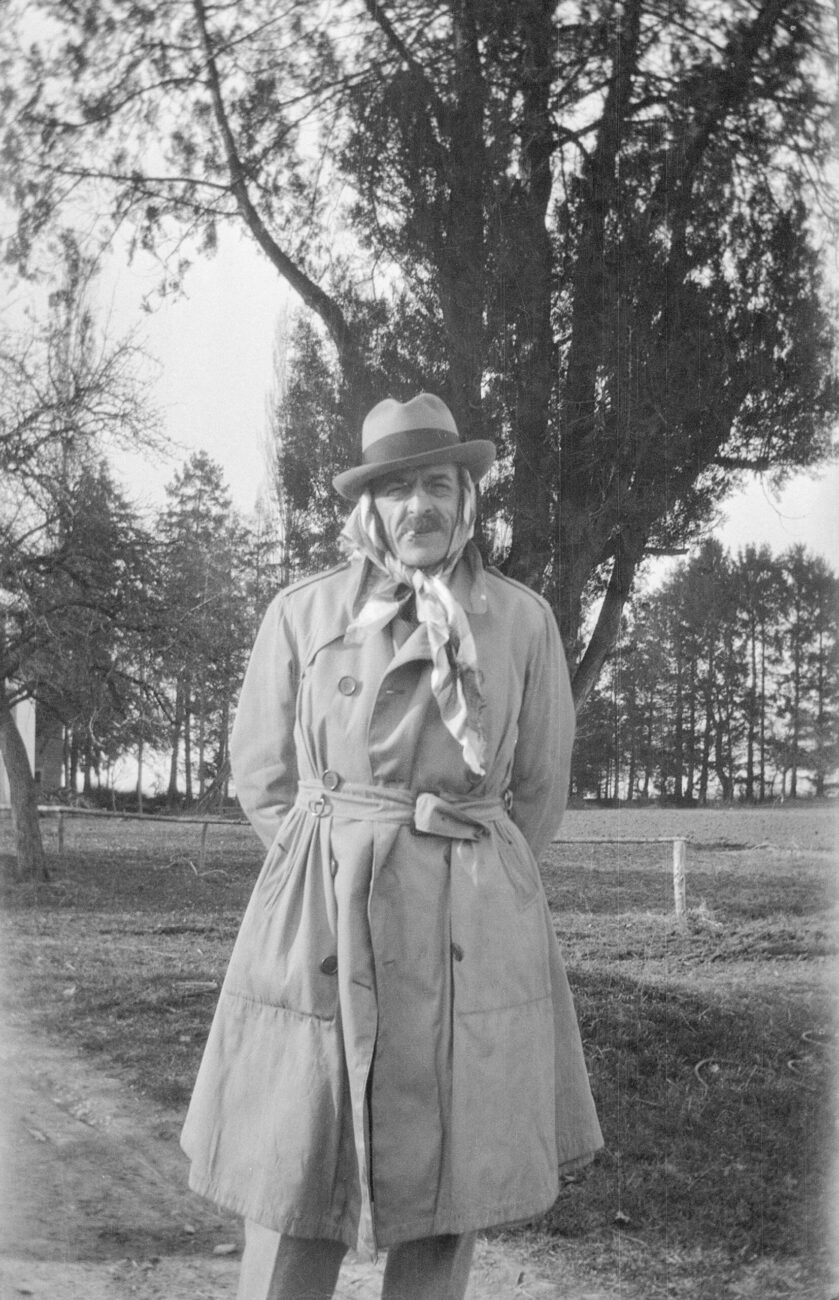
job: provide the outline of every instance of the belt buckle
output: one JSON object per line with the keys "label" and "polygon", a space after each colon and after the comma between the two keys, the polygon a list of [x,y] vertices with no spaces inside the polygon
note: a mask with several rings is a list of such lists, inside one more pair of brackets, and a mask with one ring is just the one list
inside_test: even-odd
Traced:
{"label": "belt buckle", "polygon": [[326,815],[330,809],[329,801],[325,795],[321,794],[315,799],[309,801],[309,810],[313,816],[320,818]]}

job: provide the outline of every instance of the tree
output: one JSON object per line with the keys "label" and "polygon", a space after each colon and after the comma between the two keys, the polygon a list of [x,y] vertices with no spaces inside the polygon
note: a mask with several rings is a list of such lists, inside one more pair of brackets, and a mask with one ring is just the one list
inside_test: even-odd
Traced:
{"label": "tree", "polygon": [[287,349],[282,342],[275,360],[275,387],[269,411],[272,496],[277,504],[282,538],[282,581],[289,582],[301,575],[333,564],[338,556],[337,541],[344,512],[331,483],[339,461],[334,445],[340,418],[338,386],[323,351],[322,342],[308,320],[298,320]]}
{"label": "tree", "polygon": [[768,547],[747,546],[736,559],[735,578],[739,594],[740,636],[748,669],[748,685],[744,699],[746,734],[746,762],[744,786],[744,797],[747,802],[763,802],[767,793],[767,767],[770,707],[769,688],[770,675],[776,660],[773,648],[772,630],[778,626],[780,605],[783,588],[783,567],[771,554]]}
{"label": "tree", "polygon": [[838,640],[835,615],[839,606],[839,583],[822,558],[810,556],[802,546],[794,546],[782,558],[784,580],[779,633],[785,650],[783,664],[778,680],[778,711],[783,724],[778,747],[783,757],[784,779],[789,772],[789,784],[785,791],[792,798],[797,797],[799,776],[802,769],[814,772],[816,794],[823,796],[828,775],[835,770],[837,759],[837,730],[833,707],[837,697],[835,670]]}
{"label": "tree", "polygon": [[835,616],[839,597],[839,581],[822,560],[797,547],[778,557],[749,546],[735,560],[711,539],[655,589],[634,602],[617,646],[582,718],[580,750],[575,767],[577,789],[604,792],[608,785],[621,798],[647,797],[654,786],[667,801],[704,804],[712,797],[760,803],[777,793],[798,797],[803,774],[816,798],[827,794],[839,771],[839,722],[836,711],[839,646]]}
{"label": "tree", "polygon": [[[580,647],[574,694],[586,698],[617,635],[621,612],[644,554],[690,541],[745,470],[782,473],[823,456],[838,404],[816,229],[807,202],[829,203],[824,178],[833,142],[830,13],[823,0],[733,0],[713,13],[696,0],[623,0],[557,7],[547,0],[430,3],[347,0],[336,8],[293,0],[280,9],[261,0],[211,8],[201,0],[166,0],[155,8],[106,0],[59,8],[44,0],[27,10],[49,14],[48,38],[9,54],[6,182],[20,217],[13,255],[31,259],[40,233],[86,183],[110,198],[109,220],[133,223],[140,246],[212,248],[220,221],[242,223],[328,333],[335,354],[339,418],[333,452],[340,461],[367,405],[412,370],[394,336],[398,300],[437,337],[435,369],[466,437],[492,430],[501,448],[494,533],[510,538],[506,569],[550,596],[569,650]],[[603,602],[587,646],[579,641],[585,605],[597,594]]]}
{"label": "tree", "polygon": [[[106,649],[105,630],[119,627],[132,601],[134,562],[146,549],[137,543],[139,528],[96,459],[107,446],[160,445],[152,412],[141,398],[136,377],[137,349],[129,342],[109,344],[99,337],[84,300],[90,269],[71,241],[64,242],[65,281],[51,296],[49,317],[43,325],[24,335],[4,337],[0,346],[0,597],[0,749],[9,774],[16,834],[18,878],[44,879],[46,872],[38,822],[36,790],[26,754],[11,713],[11,705],[26,697],[55,702],[58,686],[64,693],[72,677],[77,691],[86,671],[68,667],[83,645],[87,668],[96,663],[97,682],[108,691],[114,684],[112,651]],[[90,510],[92,492],[97,493],[97,511]]]}
{"label": "tree", "polygon": [[42,620],[41,633],[19,666],[15,686],[18,693],[36,700],[47,715],[60,720],[68,742],[68,784],[72,790],[81,771],[84,793],[92,792],[92,776],[130,746],[146,686],[135,671],[139,645],[145,638],[150,610],[147,594],[154,549],[151,539],[104,464],[85,464],[65,470],[57,527],[64,555],[72,557],[72,562],[47,566],[39,575],[29,613],[38,612]]}
{"label": "tree", "polygon": [[193,776],[198,771],[198,797],[226,760],[227,727],[232,693],[242,675],[251,621],[242,573],[248,551],[244,528],[233,510],[220,467],[204,452],[195,452],[167,487],[168,503],[159,520],[159,533],[164,545],[160,584],[165,629],[160,648],[161,676],[171,686],[167,698],[170,756],[168,799],[173,806],[180,800],[179,775],[183,767],[186,803],[194,802]]}

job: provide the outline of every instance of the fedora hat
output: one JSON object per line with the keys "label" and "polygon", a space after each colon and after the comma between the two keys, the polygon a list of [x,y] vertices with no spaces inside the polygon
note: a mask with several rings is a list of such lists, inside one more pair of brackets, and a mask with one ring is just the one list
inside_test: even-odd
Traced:
{"label": "fedora hat", "polygon": [[447,462],[465,465],[476,482],[487,472],[495,458],[495,445],[486,439],[461,442],[454,418],[445,403],[433,394],[421,393],[404,404],[390,397],[378,403],[367,415],[362,426],[362,464],[336,475],[332,482],[336,490],[347,499],[355,501],[369,484],[378,478],[399,470],[439,462]]}

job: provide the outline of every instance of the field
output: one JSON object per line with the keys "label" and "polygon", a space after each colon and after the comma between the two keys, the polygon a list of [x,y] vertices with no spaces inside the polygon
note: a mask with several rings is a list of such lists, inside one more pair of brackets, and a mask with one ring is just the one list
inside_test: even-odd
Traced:
{"label": "field", "polygon": [[[590,1278],[652,1297],[793,1297],[826,1300],[839,1294],[831,1265],[835,1164],[836,818],[832,808],[803,806],[767,809],[571,811],[542,866],[545,885],[569,968],[606,1145],[592,1167],[568,1180],[546,1220],[514,1235],[543,1266],[571,1264]],[[199,826],[78,819],[67,823],[63,856],[58,857],[55,825],[44,825],[53,880],[43,887],[5,887],[6,1001],[16,1013],[109,1066],[168,1113],[184,1108],[236,928],[260,862],[259,845],[245,826],[210,826],[202,861]],[[673,913],[670,836],[687,838],[687,921],[679,926]],[[587,839],[661,839],[649,844],[589,844]],[[0,850],[11,850],[9,822],[0,822]]]}

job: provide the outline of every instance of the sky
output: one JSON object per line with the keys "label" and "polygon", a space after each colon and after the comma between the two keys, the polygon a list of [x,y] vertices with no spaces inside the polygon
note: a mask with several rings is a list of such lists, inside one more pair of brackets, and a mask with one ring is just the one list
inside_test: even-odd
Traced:
{"label": "sky", "polygon": [[[150,314],[140,311],[142,296],[152,290],[160,270],[154,265],[127,267],[123,259],[113,258],[99,284],[97,309],[113,337],[135,327],[155,363],[149,365],[150,394],[161,413],[167,433],[177,444],[171,460],[123,456],[115,467],[134,501],[153,507],[163,503],[164,487],[192,450],[204,449],[222,468],[235,505],[244,513],[252,511],[265,485],[267,406],[272,384],[277,331],[288,321],[291,297],[281,279],[260,252],[242,236],[228,232],[215,259],[198,262],[187,274],[184,297],[165,302]],[[833,464],[812,475],[797,475],[777,498],[757,476],[722,506],[722,523],[714,533],[732,553],[749,543],[768,544],[775,554],[799,542],[839,570],[839,464]]]}

